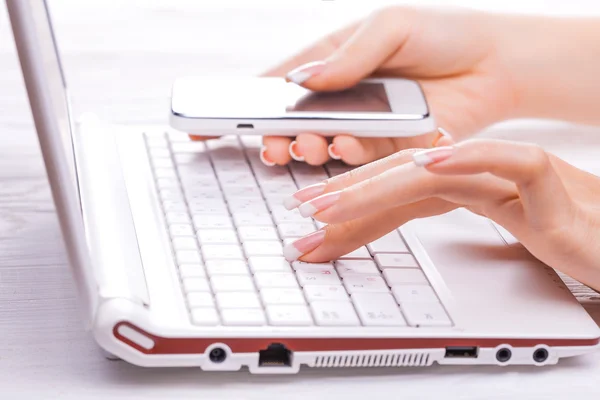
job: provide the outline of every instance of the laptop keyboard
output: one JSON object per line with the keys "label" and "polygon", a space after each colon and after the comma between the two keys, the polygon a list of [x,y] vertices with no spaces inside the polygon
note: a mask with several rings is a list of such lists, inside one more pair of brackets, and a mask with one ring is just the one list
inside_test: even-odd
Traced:
{"label": "laptop keyboard", "polygon": [[145,134],[145,140],[171,241],[174,259],[177,266],[192,323],[201,326],[409,326],[451,326],[452,322],[420,267],[397,230],[332,262],[319,264],[286,261],[281,253],[284,245],[323,226],[320,222],[301,217],[297,210],[289,211],[282,206],[283,198],[305,186],[323,181],[330,177],[347,171],[351,168],[338,162],[317,168],[299,162],[286,167],[266,167],[259,159],[260,137],[225,138],[204,143],[190,141],[185,134]]}

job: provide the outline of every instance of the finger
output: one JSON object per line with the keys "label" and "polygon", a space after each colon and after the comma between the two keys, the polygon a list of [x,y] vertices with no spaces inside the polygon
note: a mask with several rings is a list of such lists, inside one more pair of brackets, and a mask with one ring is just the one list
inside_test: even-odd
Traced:
{"label": "finger", "polygon": [[317,91],[336,90],[344,89],[353,86],[362,79],[370,75],[377,69],[394,53],[401,47],[408,37],[410,24],[402,22],[400,14],[387,11],[378,12],[363,22],[341,46],[332,54],[324,60],[303,65],[291,71],[287,75],[288,80]]}
{"label": "finger", "polygon": [[451,147],[446,147],[429,150],[415,155],[416,159],[424,155],[432,161],[425,167],[431,172],[437,174],[467,175],[489,173],[498,177],[514,182],[517,186],[523,207],[526,213],[533,218],[538,227],[551,223],[556,223],[556,216],[561,215],[572,206],[572,201],[567,192],[562,181],[554,169],[547,153],[538,145],[497,140],[471,140]]}
{"label": "finger", "polygon": [[298,161],[306,162],[311,165],[322,165],[329,161],[328,144],[326,137],[311,133],[305,133],[297,136],[296,140],[291,143],[289,147],[289,151],[292,158]]}
{"label": "finger", "polygon": [[191,140],[196,141],[203,141],[221,138],[218,136],[203,136],[191,135],[192,134],[188,135]]}
{"label": "finger", "polygon": [[324,262],[335,259],[377,239],[412,219],[444,213],[449,211],[457,206],[439,199],[431,199],[426,201],[410,205],[387,212],[376,213],[365,217],[338,224],[331,224],[322,229],[320,233],[312,234],[286,245],[284,252],[285,256],[291,261],[297,259],[308,262]]}
{"label": "finger", "polygon": [[263,76],[284,76],[292,70],[304,64],[315,61],[325,59],[331,55],[334,51],[352,35],[359,25],[359,23],[353,23],[326,36],[310,46],[283,62],[279,65],[263,73]]}
{"label": "finger", "polygon": [[286,165],[292,160],[289,151],[289,147],[292,139],[288,137],[263,137],[263,147],[261,150],[261,159],[267,166],[280,165]]}
{"label": "finger", "polygon": [[338,135],[333,140],[331,151],[333,152],[336,157],[349,165],[361,165],[390,155],[396,150],[392,139],[388,138],[359,138],[347,135]]}
{"label": "finger", "polygon": [[516,197],[516,190],[514,184],[490,175],[456,176],[436,175],[412,163],[408,163],[393,168],[379,175],[363,181],[340,191],[327,193],[302,204],[298,207],[300,214],[306,217],[311,216],[318,220],[329,223],[337,223],[434,197],[438,197],[452,202],[469,206],[474,205],[481,205],[492,201],[497,202]]}
{"label": "finger", "polygon": [[373,162],[340,175],[328,179],[318,184],[308,186],[301,189],[284,200],[284,206],[288,209],[294,209],[303,203],[311,200],[323,194],[338,191],[383,173],[392,168],[412,161],[412,154],[419,149],[410,149],[398,152],[387,157]]}

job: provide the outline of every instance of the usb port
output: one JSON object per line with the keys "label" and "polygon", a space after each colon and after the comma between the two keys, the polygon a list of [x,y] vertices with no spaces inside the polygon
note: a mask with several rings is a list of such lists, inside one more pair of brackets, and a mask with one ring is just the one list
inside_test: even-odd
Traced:
{"label": "usb port", "polygon": [[445,358],[478,358],[478,347],[474,346],[450,346],[446,347]]}
{"label": "usb port", "polygon": [[237,127],[237,129],[252,129],[254,128],[253,124],[238,124]]}

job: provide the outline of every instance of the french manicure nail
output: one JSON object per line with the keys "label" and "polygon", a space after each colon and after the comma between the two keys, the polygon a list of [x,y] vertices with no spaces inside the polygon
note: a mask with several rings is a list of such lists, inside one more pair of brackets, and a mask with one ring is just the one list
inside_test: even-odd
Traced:
{"label": "french manicure nail", "polygon": [[448,159],[452,155],[453,151],[453,147],[440,147],[419,152],[413,154],[413,162],[418,166],[425,166],[434,163],[442,161]]}
{"label": "french manicure nail", "polygon": [[337,153],[335,147],[334,143],[331,143],[328,147],[328,153],[331,158],[335,160],[341,160],[342,157]]}
{"label": "french manicure nail", "polygon": [[300,85],[312,77],[321,73],[324,69],[326,64],[322,61],[316,61],[314,62],[306,63],[296,68],[291,71],[286,75],[286,79],[296,84]]}
{"label": "french manicure nail", "polygon": [[292,141],[289,146],[288,149],[289,153],[293,159],[300,162],[304,162],[305,160],[304,156],[297,153],[297,143],[296,141]]}
{"label": "french manicure nail", "polygon": [[341,195],[342,191],[337,191],[335,192],[331,192],[304,203],[298,207],[299,213],[304,217],[310,217],[317,213],[322,211],[330,207],[336,203]]}
{"label": "french manicure nail", "polygon": [[325,230],[319,230],[301,238],[293,242],[286,245],[283,250],[283,254],[286,260],[291,261],[295,261],[303,255],[313,250],[317,247],[322,244],[325,238]]}
{"label": "french manicure nail", "polygon": [[267,150],[267,148],[266,146],[262,146],[259,157],[263,164],[270,167],[275,166],[276,164],[274,161],[270,160],[266,154]]}
{"label": "french manicure nail", "polygon": [[435,139],[433,140],[432,145],[434,148],[442,138],[445,137],[451,140],[452,140],[452,137],[450,133],[446,130],[444,128],[438,127],[437,131],[438,133]]}
{"label": "french manicure nail", "polygon": [[284,199],[283,204],[287,210],[291,210],[296,208],[303,203],[312,199],[322,194],[325,190],[326,184],[324,183],[318,183],[306,187],[298,191],[291,196]]}

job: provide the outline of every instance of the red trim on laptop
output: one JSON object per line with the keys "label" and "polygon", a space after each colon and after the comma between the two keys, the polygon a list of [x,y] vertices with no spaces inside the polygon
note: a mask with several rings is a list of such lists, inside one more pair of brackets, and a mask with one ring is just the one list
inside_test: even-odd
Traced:
{"label": "red trim on laptop", "polygon": [[[318,338],[176,338],[160,337],[149,333],[127,322],[119,322],[113,329],[114,336],[122,342],[145,354],[203,354],[209,346],[215,343],[222,343],[228,346],[233,353],[255,353],[266,348],[270,343],[280,343],[295,352],[334,351],[391,350],[444,348],[448,346],[474,346],[492,348],[503,344],[507,344],[513,347],[532,347],[542,344],[549,346],[594,346],[600,344],[600,338],[590,339],[528,339],[476,338],[470,339],[460,338]],[[125,325],[154,341],[154,347],[150,349],[143,348],[120,334],[118,330],[120,325]]]}

